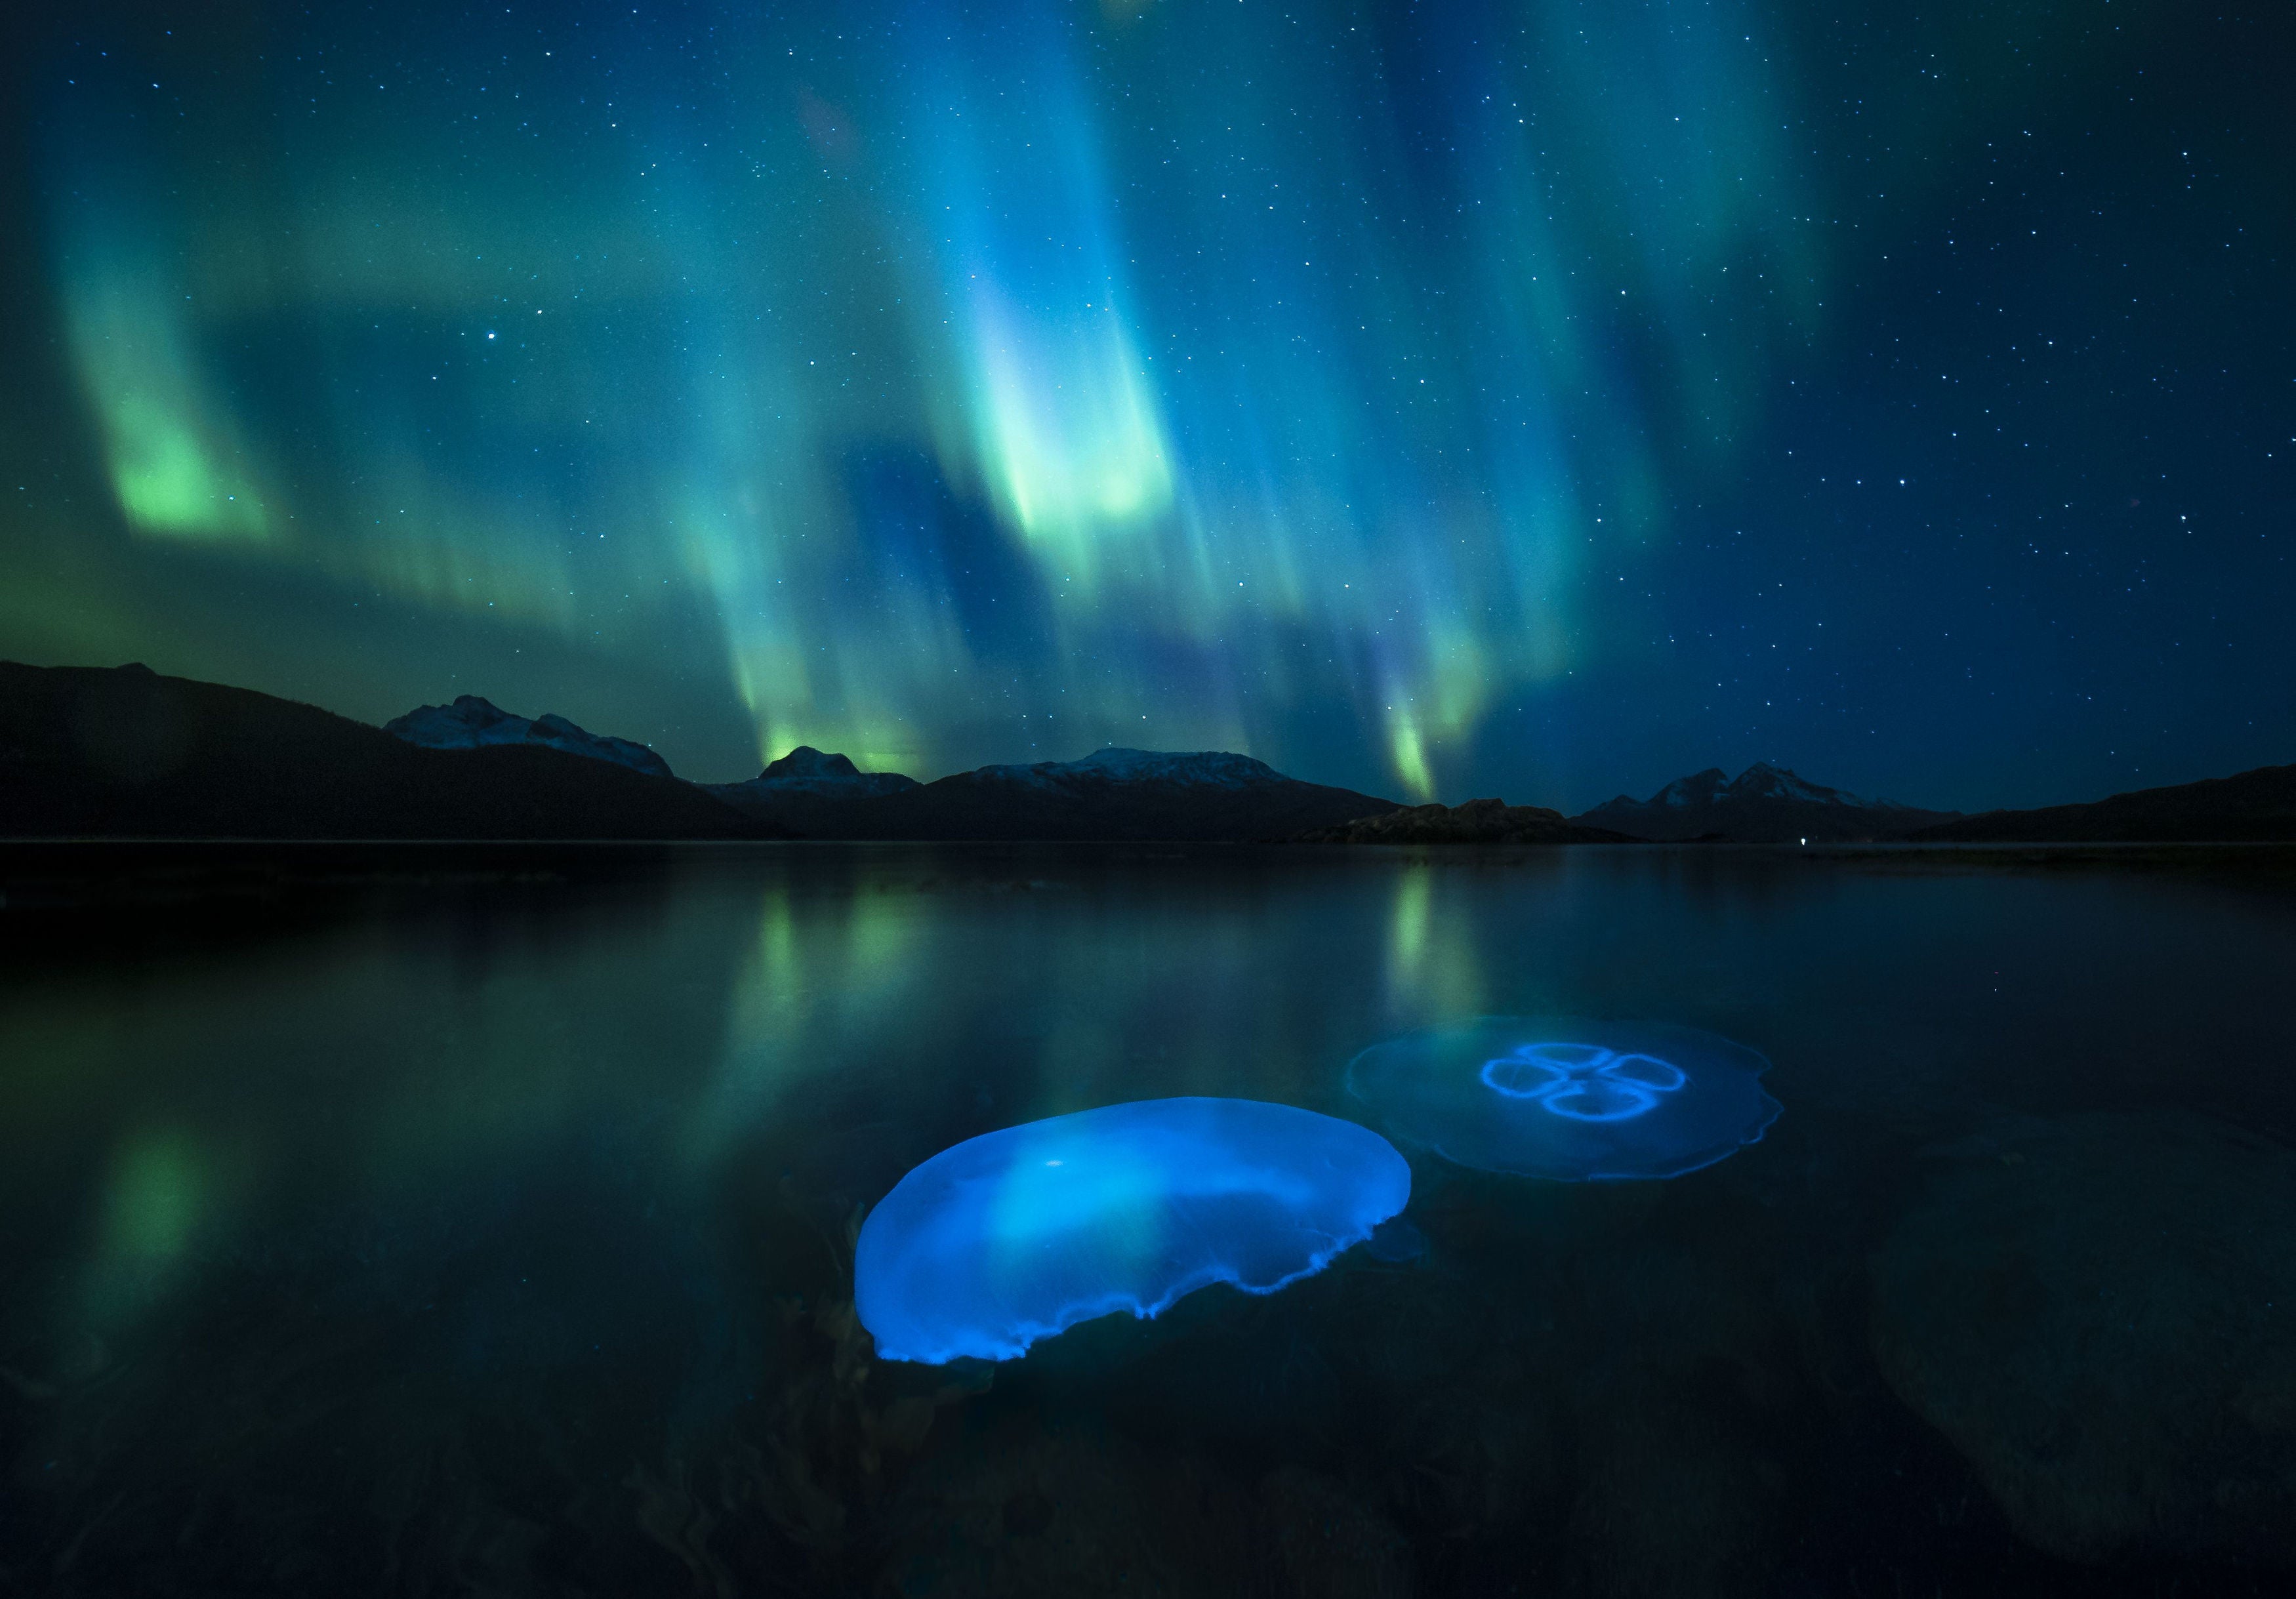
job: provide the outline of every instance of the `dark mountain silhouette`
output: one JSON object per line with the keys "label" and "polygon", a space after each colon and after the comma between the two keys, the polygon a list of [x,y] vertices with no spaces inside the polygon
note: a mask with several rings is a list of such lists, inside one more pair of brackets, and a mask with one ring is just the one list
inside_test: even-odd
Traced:
{"label": "dark mountain silhouette", "polygon": [[2296,765],[2261,767],[2228,777],[2118,794],[2099,801],[2024,810],[1995,810],[1926,828],[1912,836],[1918,841],[1961,841],[2170,842],[2296,840]]}
{"label": "dark mountain silhouette", "polygon": [[1623,796],[1576,817],[1494,800],[1418,807],[1293,779],[1250,757],[1104,749],[1078,761],[987,767],[924,784],[898,774],[862,774],[844,757],[800,746],[744,783],[684,783],[650,750],[546,716],[528,723],[472,695],[397,719],[395,734],[252,691],[156,675],[146,668],[45,668],[0,662],[0,837],[435,840],[723,839],[1241,840],[1302,838],[1349,842],[1592,842],[1623,839],[1847,841],[1905,839],[1938,842],[2296,840],[2296,765],[2115,796],[2093,803],[1962,816],[1849,795],[1759,763],[1733,780],[1714,769],[1677,780],[1644,802]]}
{"label": "dark mountain silhouette", "polygon": [[790,801],[847,800],[898,792],[922,786],[916,780],[898,773],[861,773],[846,755],[827,753],[802,744],[767,766],[757,778],[736,783],[702,785],[723,800],[746,810],[770,811],[776,806]]}
{"label": "dark mountain silhouette", "polygon": [[549,713],[532,720],[503,711],[483,697],[465,694],[446,706],[424,706],[385,724],[384,730],[413,743],[433,749],[466,749],[502,745],[535,744],[619,765],[655,776],[668,777],[674,775],[666,761],[647,746],[617,737],[593,734],[562,717]]}
{"label": "dark mountain silhouette", "polygon": [[1732,781],[1718,767],[1675,780],[1645,802],[1621,795],[1570,820],[1580,825],[1605,829],[1645,840],[1671,841],[1713,839],[1737,842],[1859,841],[1896,839],[1958,816],[1958,812],[1926,810],[1884,800],[1869,800],[1804,780],[1791,771],[1758,762]]}
{"label": "dark mountain silhouette", "polygon": [[771,828],[685,783],[537,743],[432,750],[324,710],[247,690],[157,675],[141,665],[112,669],[30,667],[0,662],[0,837],[445,840],[733,839],[777,836]]}
{"label": "dark mountain silhouette", "polygon": [[1502,799],[1468,800],[1455,808],[1436,804],[1401,808],[1308,832],[1299,841],[1367,844],[1547,844],[1640,841],[1617,832],[1571,823],[1556,811],[1544,808],[1506,805]]}
{"label": "dark mountain silhouette", "polygon": [[[892,840],[1240,840],[1290,838],[1307,831],[1398,808],[1393,801],[1292,779],[1250,758],[1225,752],[1175,753],[1105,749],[1076,762],[993,766],[923,783],[870,793],[774,783],[774,768],[748,783],[716,786],[712,791],[755,816],[815,838]],[[844,757],[814,755],[802,770],[828,767],[862,781],[890,779],[895,775],[855,774]]]}

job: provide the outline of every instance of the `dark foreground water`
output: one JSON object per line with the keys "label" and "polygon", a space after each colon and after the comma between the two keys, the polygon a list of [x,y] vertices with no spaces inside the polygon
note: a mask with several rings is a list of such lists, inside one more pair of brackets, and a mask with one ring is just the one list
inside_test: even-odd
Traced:
{"label": "dark foreground water", "polygon": [[[18,882],[0,922],[0,1588],[25,1594],[1815,1595],[2289,1593],[2296,1554],[2296,869],[2269,852],[2055,858],[1593,849],[1513,855],[802,847],[527,861],[409,855],[385,885],[283,894],[266,876],[168,877],[77,913]],[[1410,1028],[1481,1013],[1564,1013],[1687,1023],[1762,1051],[1784,1114],[1759,1144],[1673,1181],[1574,1185],[1478,1175],[1415,1154],[1410,1219],[1426,1249],[1361,1250],[1273,1298],[1208,1289],[1154,1323],[1103,1319],[994,1368],[880,1364],[852,1315],[851,1246],[859,1217],[911,1166],[967,1136],[1059,1112],[1160,1095],[1248,1095],[1368,1120],[1341,1083],[1352,1054]]]}

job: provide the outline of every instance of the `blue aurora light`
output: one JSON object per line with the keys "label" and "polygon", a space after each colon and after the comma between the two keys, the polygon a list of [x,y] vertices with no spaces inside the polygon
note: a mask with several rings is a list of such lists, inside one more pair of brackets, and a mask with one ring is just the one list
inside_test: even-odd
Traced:
{"label": "blue aurora light", "polygon": [[1374,1109],[1393,1136],[1472,1168],[1567,1181],[1669,1178],[1712,1164],[1762,1136],[1782,1109],[1758,1080],[1769,1063],[1757,1053],[1715,1035],[1668,1024],[1556,1018],[1488,1017],[1414,1033],[1365,1050],[1348,1068],[1349,1090]]}
{"label": "blue aurora light", "polygon": [[1006,1360],[1078,1323],[1119,1311],[1151,1318],[1188,1293],[1219,1282],[1263,1295],[1316,1272],[1404,1208],[1411,1192],[1408,1163],[1383,1137],[1357,1125],[1279,1103],[1192,1096],[1113,1105],[999,1130],[959,1144],[912,1169],[867,1217],[856,1256],[856,1308],[882,1358],[939,1364],[964,1357]]}

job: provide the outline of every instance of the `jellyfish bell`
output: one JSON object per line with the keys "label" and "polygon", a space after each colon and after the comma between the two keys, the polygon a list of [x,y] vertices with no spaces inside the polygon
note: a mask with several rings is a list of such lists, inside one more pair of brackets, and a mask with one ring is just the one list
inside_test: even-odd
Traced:
{"label": "jellyfish bell", "polygon": [[882,1358],[941,1364],[964,1357],[1005,1360],[1080,1322],[1120,1311],[1152,1318],[1188,1293],[1219,1282],[1264,1295],[1316,1272],[1405,1208],[1411,1184],[1408,1164],[1386,1139],[1363,1127],[1287,1105],[1222,1098],[1175,1098],[1109,1106],[995,1131],[948,1148],[909,1172],[867,1216],[856,1249],[856,1308]]}
{"label": "jellyfish bell", "polygon": [[1713,1034],[1663,1023],[1604,1021],[1580,1018],[1488,1017],[1430,1029],[1374,1046],[1349,1062],[1348,1086],[1393,1136],[1474,1168],[1568,1181],[1669,1178],[1712,1164],[1762,1136],[1782,1108],[1759,1082],[1768,1063],[1759,1054]]}

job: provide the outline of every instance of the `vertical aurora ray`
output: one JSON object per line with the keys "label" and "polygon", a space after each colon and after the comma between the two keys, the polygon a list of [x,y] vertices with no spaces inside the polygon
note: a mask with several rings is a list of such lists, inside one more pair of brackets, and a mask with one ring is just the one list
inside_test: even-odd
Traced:
{"label": "vertical aurora ray", "polygon": [[[266,11],[258,69],[174,75],[183,127],[122,137],[97,161],[51,157],[45,241],[76,372],[127,526],[435,612],[472,642],[545,635],[601,679],[644,665],[744,707],[758,748],[707,756],[701,777],[804,741],[929,773],[992,759],[1072,758],[1101,741],[1238,747],[1316,775],[1431,795],[1458,779],[1493,709],[1605,648],[1591,570],[1636,564],[1669,514],[1669,451],[1726,464],[1750,425],[1767,346],[1809,311],[1823,260],[1772,252],[1766,230],[1794,191],[1752,22],[1468,5],[1421,26],[1384,12],[1207,4],[964,6],[890,0],[796,21],[706,4],[668,20],[589,7],[493,20],[415,4],[346,29]],[[61,152],[169,72],[132,40],[55,94],[49,147]],[[1726,286],[1726,271],[1761,259],[1798,282],[1786,311]]]}
{"label": "vertical aurora ray", "polygon": [[940,309],[954,331],[962,383],[942,404],[941,456],[958,477],[976,479],[1062,598],[1089,594],[1146,564],[1142,544],[1168,515],[1174,480],[1161,403],[1134,330],[1129,268],[1119,252],[1099,135],[1064,42],[1061,16],[1046,6],[1018,4],[975,37],[959,17],[917,13],[941,38],[922,76],[927,86],[909,114],[909,145],[924,152],[921,228],[933,242]]}
{"label": "vertical aurora ray", "polygon": [[196,291],[201,285],[183,271],[184,248],[129,145],[89,126],[60,164],[65,179],[86,196],[57,231],[55,255],[67,342],[102,439],[106,473],[124,522],[137,535],[226,543],[262,543],[278,532],[231,397],[198,338]]}

